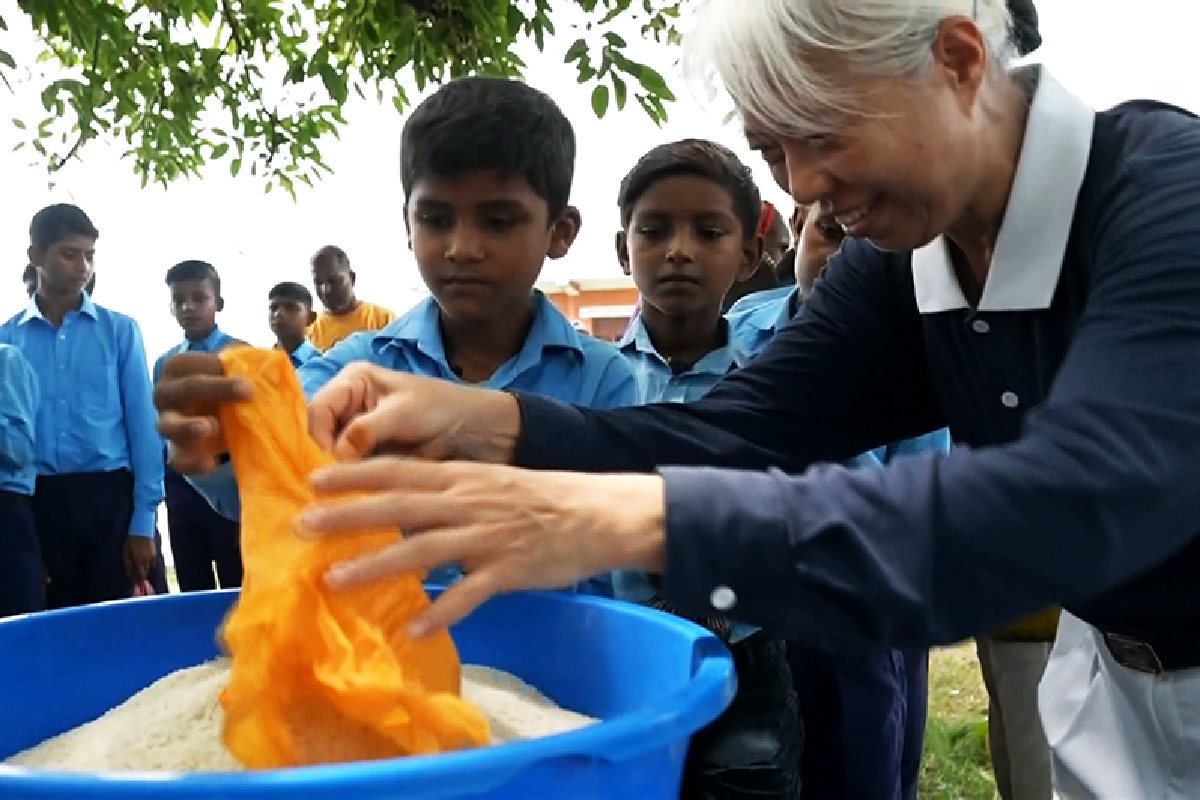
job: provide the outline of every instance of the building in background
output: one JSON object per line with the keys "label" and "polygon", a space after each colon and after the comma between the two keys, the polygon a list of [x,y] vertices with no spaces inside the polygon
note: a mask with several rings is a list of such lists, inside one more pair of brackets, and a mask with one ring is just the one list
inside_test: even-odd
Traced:
{"label": "building in background", "polygon": [[544,282],[536,285],[577,328],[605,341],[616,341],[621,337],[636,306],[638,293],[633,281],[627,275],[613,278],[572,280],[565,282]]}

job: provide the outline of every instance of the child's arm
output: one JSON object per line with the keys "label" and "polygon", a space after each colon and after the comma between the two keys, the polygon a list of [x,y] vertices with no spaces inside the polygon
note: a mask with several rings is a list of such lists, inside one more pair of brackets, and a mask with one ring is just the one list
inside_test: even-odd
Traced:
{"label": "child's arm", "polygon": [[28,469],[35,457],[34,434],[39,392],[35,374],[19,350],[14,347],[0,345],[0,470],[7,472],[18,472]]}
{"label": "child's arm", "polygon": [[164,471],[162,456],[162,440],[156,431],[156,415],[152,398],[152,386],[141,332],[136,322],[129,318],[124,318],[125,329],[119,338],[120,346],[119,356],[120,386],[131,468],[134,480],[133,509],[129,532],[131,536],[153,537],[155,533],[155,513],[162,500]]}

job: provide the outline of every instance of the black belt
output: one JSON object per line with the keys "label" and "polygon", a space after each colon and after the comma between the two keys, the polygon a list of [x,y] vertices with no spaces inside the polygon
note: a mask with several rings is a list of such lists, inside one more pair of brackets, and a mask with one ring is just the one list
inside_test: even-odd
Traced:
{"label": "black belt", "polygon": [[1157,675],[1200,667],[1200,643],[1191,637],[1168,642],[1151,643],[1133,636],[1108,632],[1100,631],[1102,637],[1115,662],[1128,669],[1146,674]]}
{"label": "black belt", "polygon": [[27,507],[31,504],[30,496],[16,492],[4,490],[0,490],[0,508],[15,509]]}

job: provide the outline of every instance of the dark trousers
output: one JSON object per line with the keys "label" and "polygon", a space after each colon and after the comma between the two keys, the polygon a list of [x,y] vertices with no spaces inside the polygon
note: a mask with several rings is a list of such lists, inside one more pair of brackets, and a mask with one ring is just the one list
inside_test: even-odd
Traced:
{"label": "dark trousers", "polygon": [[177,472],[168,467],[165,478],[166,501],[170,541],[180,590],[185,592],[216,589],[213,570],[214,563],[221,588],[240,587],[243,575],[240,548],[240,527],[237,522],[228,520],[213,510],[206,500]]}
{"label": "dark trousers", "polygon": [[31,501],[28,496],[8,491],[0,491],[0,618],[42,610],[45,602],[42,575],[42,561]]}
{"label": "dark trousers", "polygon": [[904,800],[917,800],[928,706],[928,668],[929,650],[906,650],[901,651],[905,673],[904,682],[906,697],[906,712],[900,771],[901,781],[901,795]]}
{"label": "dark trousers", "polygon": [[800,796],[799,764],[804,741],[804,729],[800,722],[784,642],[762,631],[730,647],[738,680],[737,692],[731,706],[719,717],[692,737],[688,752],[680,797],[684,800],[794,800]]}
{"label": "dark trousers", "polygon": [[[907,800],[915,797],[924,720],[924,672],[919,675],[920,700],[910,699],[906,657],[899,650],[883,649],[847,654],[832,653],[789,642],[789,659],[807,738],[803,752],[802,773],[805,800]],[[914,743],[909,743],[909,731],[919,724],[921,730]],[[908,718],[910,703],[921,720]],[[914,658],[914,666],[920,667],[925,662]],[[914,693],[918,687],[914,670]]]}
{"label": "dark trousers", "polygon": [[131,597],[133,586],[124,564],[124,544],[129,532],[133,502],[133,477],[126,469],[110,472],[38,476],[33,502],[33,510],[44,563],[49,579],[46,595],[46,605],[50,610]]}

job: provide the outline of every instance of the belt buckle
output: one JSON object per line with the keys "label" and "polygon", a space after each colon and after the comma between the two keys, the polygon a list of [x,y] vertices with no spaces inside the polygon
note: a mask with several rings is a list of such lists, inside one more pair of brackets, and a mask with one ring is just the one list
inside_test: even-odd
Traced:
{"label": "belt buckle", "polygon": [[1151,675],[1162,675],[1165,671],[1161,661],[1158,655],[1150,644],[1133,637],[1112,633],[1104,633],[1103,637],[1114,660],[1119,664],[1134,671]]}

